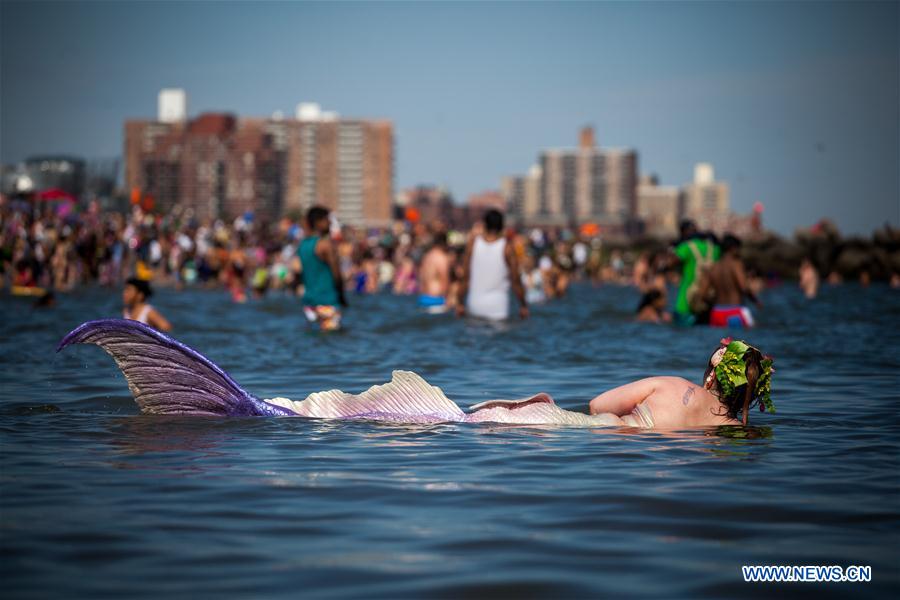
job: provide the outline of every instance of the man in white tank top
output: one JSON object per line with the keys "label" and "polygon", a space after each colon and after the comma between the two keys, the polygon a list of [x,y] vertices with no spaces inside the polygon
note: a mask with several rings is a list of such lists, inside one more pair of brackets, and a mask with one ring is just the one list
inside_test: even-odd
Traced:
{"label": "man in white tank top", "polygon": [[519,311],[521,318],[528,318],[528,309],[523,288],[517,259],[513,250],[502,235],[503,227],[503,216],[499,211],[491,209],[484,216],[485,234],[472,237],[468,242],[463,259],[464,272],[459,290],[459,300],[456,313],[461,316],[467,312],[473,316],[493,320],[506,320],[509,315],[509,305],[508,292],[511,287],[519,303]]}

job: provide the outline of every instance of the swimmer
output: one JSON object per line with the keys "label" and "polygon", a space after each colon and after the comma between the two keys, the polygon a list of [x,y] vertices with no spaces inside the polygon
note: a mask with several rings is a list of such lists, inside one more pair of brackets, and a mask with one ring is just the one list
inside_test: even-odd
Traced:
{"label": "swimmer", "polygon": [[720,341],[720,346],[710,357],[701,386],[679,377],[650,377],[604,392],[589,402],[591,415],[609,413],[619,416],[624,424],[638,427],[667,429],[727,425],[748,425],[750,408],[756,403],[760,403],[760,409],[775,412],[770,396],[770,387],[773,359],[765,356],[757,349],[743,342],[727,338]]}
{"label": "swimmer", "polygon": [[447,297],[450,285],[450,278],[451,258],[447,248],[447,237],[445,232],[439,231],[434,236],[432,247],[424,254],[419,271],[420,293],[418,301],[419,306],[431,314],[442,314],[448,311]]}
{"label": "swimmer", "polygon": [[733,235],[725,235],[721,247],[722,259],[713,265],[702,279],[699,286],[698,294],[702,297],[706,296],[707,291],[711,291],[715,299],[715,303],[710,314],[709,325],[719,327],[739,327],[748,328],[754,326],[753,316],[748,307],[742,305],[743,297],[749,298],[758,308],[761,304],[748,285],[746,273],[740,257],[741,241]]}
{"label": "swimmer", "polygon": [[601,394],[589,402],[590,414],[562,409],[545,392],[520,400],[493,400],[477,404],[466,412],[414,372],[395,371],[390,382],[372,387],[358,395],[335,390],[316,392],[297,402],[284,397],[262,400],[248,393],[216,365],[191,348],[148,327],[132,321],[107,319],[88,322],[69,333],[59,345],[57,351],[76,343],[98,344],[117,361],[139,406],[144,413],[220,416],[294,416],[335,419],[353,419],[399,423],[501,423],[523,425],[553,425],[583,427],[626,426],[647,429],[666,429],[748,424],[750,408],[756,403],[774,413],[770,392],[772,360],[744,342],[725,340],[709,359],[703,385],[699,386],[678,377],[654,377],[631,383]]}
{"label": "swimmer", "polygon": [[495,209],[490,209],[485,214],[483,221],[483,234],[474,234],[467,244],[462,263],[464,272],[458,292],[457,316],[468,315],[494,321],[502,321],[508,318],[509,306],[508,292],[511,287],[519,304],[519,315],[523,320],[530,315],[520,275],[518,260],[512,247],[502,235],[504,219],[502,213]]}
{"label": "swimmer", "polygon": [[674,248],[674,254],[681,263],[683,269],[677,296],[675,308],[675,322],[680,325],[693,325],[704,320],[702,312],[698,313],[698,302],[695,297],[704,298],[699,288],[704,275],[719,258],[720,251],[714,241],[700,233],[695,223],[690,220],[685,220],[680,224],[681,242]]}
{"label": "swimmer", "polygon": [[529,306],[545,302],[547,298],[545,283],[541,269],[538,268],[534,257],[530,254],[526,254],[523,258],[521,279],[525,292],[526,301]]}
{"label": "swimmer", "polygon": [[330,237],[331,223],[328,210],[320,206],[312,206],[306,214],[307,236],[300,244],[297,253],[302,264],[302,278],[304,286],[303,305],[304,314],[310,323],[317,324],[322,331],[335,331],[341,328],[341,307],[347,307],[344,293],[343,280],[335,248]]}
{"label": "swimmer", "polygon": [[36,300],[33,305],[33,308],[53,308],[56,304],[56,300],[53,291],[48,290]]}
{"label": "swimmer", "polygon": [[362,254],[361,263],[354,267],[355,271],[351,279],[353,282],[354,292],[360,295],[377,293],[379,288],[379,282],[376,262],[374,254],[370,249],[365,249]]}
{"label": "swimmer", "polygon": [[816,297],[819,285],[819,276],[817,271],[809,259],[804,258],[801,263],[799,271],[799,285],[807,299],[812,299]]}
{"label": "swimmer", "polygon": [[145,280],[133,277],[127,280],[124,288],[122,297],[124,306],[123,313],[124,318],[140,322],[165,332],[171,331],[173,325],[157,310],[147,302],[153,293],[149,283]]}
{"label": "swimmer", "polygon": [[659,289],[651,289],[644,294],[640,302],[637,312],[636,320],[640,322],[663,323],[671,322],[672,318],[670,314],[666,311],[667,301],[665,294]]}

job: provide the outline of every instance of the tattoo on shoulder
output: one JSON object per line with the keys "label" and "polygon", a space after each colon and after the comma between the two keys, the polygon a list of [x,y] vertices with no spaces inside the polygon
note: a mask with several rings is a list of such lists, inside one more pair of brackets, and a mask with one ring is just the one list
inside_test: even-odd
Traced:
{"label": "tattoo on shoulder", "polygon": [[695,391],[694,387],[689,387],[684,393],[682,397],[682,401],[684,405],[688,405]]}

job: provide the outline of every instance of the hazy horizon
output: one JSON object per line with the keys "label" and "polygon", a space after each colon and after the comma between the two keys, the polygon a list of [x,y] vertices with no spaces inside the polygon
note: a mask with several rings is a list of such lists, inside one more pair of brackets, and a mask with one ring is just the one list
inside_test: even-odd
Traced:
{"label": "hazy horizon", "polygon": [[157,93],[166,86],[186,89],[190,117],[209,111],[229,111],[243,117],[292,116],[297,102],[316,102],[342,116],[391,119],[395,133],[395,192],[424,182],[448,187],[459,203],[475,192],[499,188],[500,177],[526,172],[543,148],[577,146],[579,127],[593,124],[599,146],[637,149],[641,174],[657,174],[662,185],[681,185],[691,180],[695,162],[710,162],[730,186],[732,210],[747,214],[756,200],[766,204],[765,225],[786,234],[828,216],[847,234],[867,234],[887,222],[900,226],[900,10],[898,2],[708,3],[361,3],[2,2],[0,14],[0,161],[13,164],[33,155],[67,153],[90,159],[121,156],[125,119],[155,118]]}

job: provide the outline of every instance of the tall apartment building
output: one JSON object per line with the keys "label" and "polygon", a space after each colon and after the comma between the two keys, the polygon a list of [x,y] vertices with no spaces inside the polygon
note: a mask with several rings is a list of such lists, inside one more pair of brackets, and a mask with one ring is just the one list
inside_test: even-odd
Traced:
{"label": "tall apartment building", "polygon": [[[511,178],[504,187],[514,208],[521,205],[521,223],[538,225],[570,225],[594,222],[619,230],[635,215],[638,160],[636,151],[628,149],[604,149],[596,147],[592,128],[584,128],[580,134],[580,146],[573,149],[549,149],[540,153],[538,169],[533,170],[527,178]],[[537,183],[538,193],[530,195],[525,193],[528,181]]]}
{"label": "tall apartment building", "polygon": [[152,196],[158,209],[165,211],[176,205],[189,209],[200,219],[232,218],[246,211],[253,211],[262,218],[273,219],[289,211],[301,212],[316,203],[334,209],[342,222],[359,226],[376,226],[390,223],[393,180],[393,130],[390,121],[341,120],[335,114],[320,111],[316,105],[300,104],[295,119],[240,118],[229,114],[204,114],[192,120],[186,118],[185,96],[169,92],[160,95],[160,121],[130,120],[125,123],[125,168],[126,186],[144,195]]}
{"label": "tall apartment building", "polygon": [[730,215],[730,204],[729,187],[727,183],[715,181],[715,176],[713,166],[707,163],[697,163],[694,170],[694,182],[684,186],[682,190],[680,212],[680,217],[694,220],[701,229],[721,230],[725,227]]}
{"label": "tall apartment building", "polygon": [[533,165],[525,176],[509,176],[501,179],[501,192],[505,199],[508,214],[512,222],[516,224],[524,224],[539,211],[541,192],[541,168],[537,165]]}
{"label": "tall apartment building", "polygon": [[282,213],[282,180],[284,151],[277,148],[273,137],[266,129],[265,121],[258,119],[239,119],[233,115],[208,113],[189,121],[127,121],[125,127],[126,186],[145,197],[149,196],[158,210],[165,212],[177,205],[189,210],[199,219],[231,218],[251,210],[264,219],[274,219]]}
{"label": "tall apartment building", "polygon": [[317,105],[298,106],[298,118],[289,123],[288,142],[286,208],[303,211],[315,204],[321,204],[335,211],[342,222],[349,224],[382,226],[390,223],[393,192],[393,127],[389,121],[354,120],[342,120],[332,113],[319,112]]}

